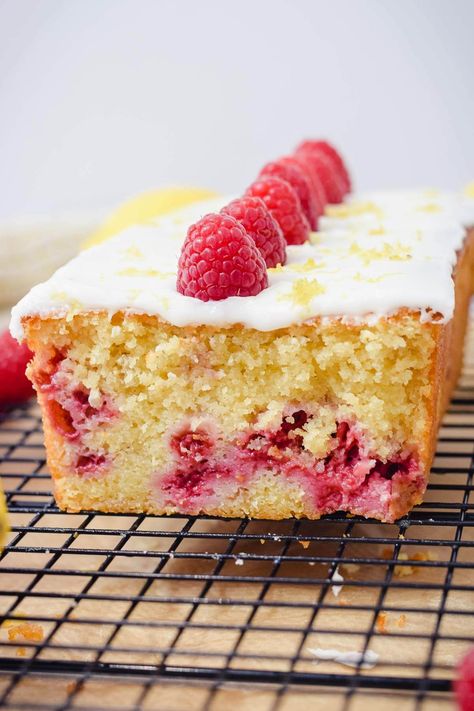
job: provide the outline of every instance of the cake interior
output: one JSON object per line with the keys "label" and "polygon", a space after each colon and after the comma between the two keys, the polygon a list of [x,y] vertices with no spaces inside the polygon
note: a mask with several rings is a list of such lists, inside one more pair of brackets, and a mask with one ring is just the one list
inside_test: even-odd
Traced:
{"label": "cake interior", "polygon": [[435,323],[420,323],[420,313],[406,310],[372,324],[349,325],[338,320],[320,320],[270,332],[251,330],[238,325],[222,329],[205,326],[178,328],[151,316],[98,312],[80,313],[68,319],[31,317],[24,322],[28,343],[36,355],[28,370],[42,405],[50,468],[55,480],[55,493],[60,507],[73,511],[86,508],[105,511],[200,514],[281,518],[293,516],[314,518],[340,510],[392,522],[424,497],[433,435],[436,379],[436,352],[441,326]]}

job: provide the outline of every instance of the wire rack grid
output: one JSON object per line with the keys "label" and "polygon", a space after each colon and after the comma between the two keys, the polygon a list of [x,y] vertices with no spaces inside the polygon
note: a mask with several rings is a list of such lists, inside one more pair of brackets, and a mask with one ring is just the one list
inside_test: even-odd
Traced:
{"label": "wire rack grid", "polygon": [[[355,711],[385,708],[400,711],[454,709],[451,684],[456,664],[474,639],[474,612],[474,366],[468,365],[440,429],[437,453],[425,502],[394,525],[339,514],[316,522],[228,520],[199,517],[164,517],[61,513],[51,497],[39,413],[35,404],[3,414],[0,426],[0,472],[8,502],[12,532],[0,559],[0,708],[50,711],[115,709],[125,711],[155,709],[284,711],[326,708]],[[322,658],[329,650],[360,653],[353,666]]]}

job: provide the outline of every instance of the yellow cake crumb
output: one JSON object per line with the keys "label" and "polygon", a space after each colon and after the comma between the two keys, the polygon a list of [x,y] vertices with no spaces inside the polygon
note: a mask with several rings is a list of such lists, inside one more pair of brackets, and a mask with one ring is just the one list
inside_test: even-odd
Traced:
{"label": "yellow cake crumb", "polygon": [[438,561],[438,556],[435,551],[425,550],[426,551],[415,552],[410,558],[410,560],[417,561]]}
{"label": "yellow cake crumb", "polygon": [[[418,551],[408,554],[403,552],[399,553],[397,560],[404,561],[436,561],[438,558],[436,552],[428,550],[424,551]],[[413,565],[395,565],[394,570],[394,575],[397,577],[409,577],[419,570],[419,566]],[[393,551],[389,548],[385,548],[382,552],[382,557],[388,560],[391,560],[393,556]]]}
{"label": "yellow cake crumb", "polygon": [[404,628],[406,625],[407,618],[405,614],[401,614],[398,619],[397,622],[397,626],[400,628]]}
{"label": "yellow cake crumb", "polygon": [[26,622],[22,622],[17,624],[13,625],[8,628],[8,635],[9,641],[16,641],[18,637],[24,641],[41,642],[44,637],[44,630],[41,624]]}
{"label": "yellow cake crumb", "polygon": [[342,567],[344,571],[345,572],[350,575],[356,574],[360,569],[360,565],[358,564],[348,563],[344,563],[343,562]]}
{"label": "yellow cake crumb", "polygon": [[387,634],[389,632],[387,623],[388,621],[388,616],[386,612],[380,611],[377,616],[375,624],[377,632],[380,634]]}

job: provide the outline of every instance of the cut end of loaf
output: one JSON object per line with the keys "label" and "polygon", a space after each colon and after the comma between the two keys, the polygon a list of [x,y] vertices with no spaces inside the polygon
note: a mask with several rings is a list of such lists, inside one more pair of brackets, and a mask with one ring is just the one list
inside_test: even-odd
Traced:
{"label": "cut end of loaf", "polygon": [[291,516],[314,518],[340,510],[391,521],[407,512],[424,494],[431,453],[434,370],[434,356],[440,325],[420,323],[419,313],[405,311],[371,325],[348,325],[337,320],[298,325],[268,333],[243,328],[175,327],[154,317],[99,312],[76,315],[71,320],[28,318],[25,323],[28,342],[36,354],[29,371],[42,406],[50,467],[59,504],[69,510],[85,509],[285,518]]}

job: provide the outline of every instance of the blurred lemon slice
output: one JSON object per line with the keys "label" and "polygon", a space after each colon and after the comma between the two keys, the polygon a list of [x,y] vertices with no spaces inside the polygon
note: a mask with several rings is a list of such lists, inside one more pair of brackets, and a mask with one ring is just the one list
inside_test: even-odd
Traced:
{"label": "blurred lemon slice", "polygon": [[118,207],[105,221],[98,230],[93,233],[82,245],[83,250],[96,245],[107,240],[114,235],[131,226],[144,223],[155,218],[169,213],[196,202],[217,197],[217,193],[205,189],[188,187],[172,187],[143,193],[127,201]]}
{"label": "blurred lemon slice", "polygon": [[7,536],[9,529],[7,518],[6,502],[2,491],[0,489],[0,552]]}
{"label": "blurred lemon slice", "polygon": [[464,189],[464,193],[467,197],[472,198],[474,198],[474,181],[466,185]]}

